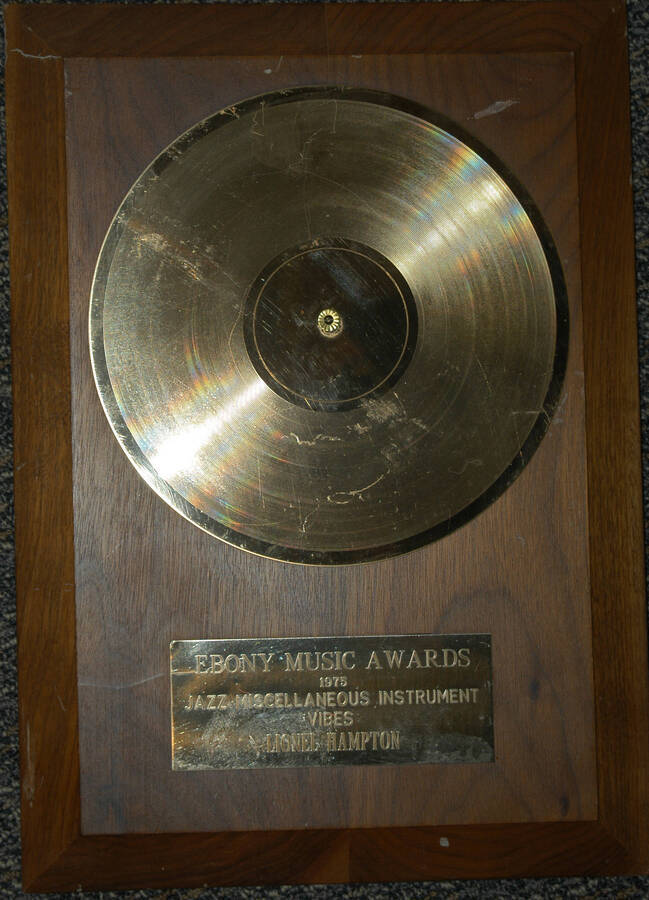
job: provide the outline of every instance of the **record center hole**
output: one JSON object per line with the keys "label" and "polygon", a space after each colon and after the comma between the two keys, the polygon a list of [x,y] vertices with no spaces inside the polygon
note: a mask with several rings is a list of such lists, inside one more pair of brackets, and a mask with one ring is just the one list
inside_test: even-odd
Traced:
{"label": "record center hole", "polygon": [[317,322],[317,326],[319,331],[324,337],[331,338],[337,337],[343,330],[343,321],[339,312],[332,308],[325,308],[318,313]]}

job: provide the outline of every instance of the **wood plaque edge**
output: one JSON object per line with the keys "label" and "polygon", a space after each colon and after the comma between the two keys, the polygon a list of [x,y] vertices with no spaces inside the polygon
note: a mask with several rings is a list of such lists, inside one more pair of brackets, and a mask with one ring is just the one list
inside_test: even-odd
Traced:
{"label": "wood plaque edge", "polygon": [[[15,465],[15,497],[23,864],[23,883],[27,891],[239,884],[326,882],[638,873],[649,869],[649,716],[633,231],[625,6],[618,1],[544,2],[244,6],[7,6],[7,93]],[[263,53],[436,52],[571,52],[575,60],[585,361],[591,578],[599,814],[593,822],[314,831],[82,836],[80,829],[79,762],[77,719],[70,403],[64,59],[77,56],[174,56],[253,55]]]}

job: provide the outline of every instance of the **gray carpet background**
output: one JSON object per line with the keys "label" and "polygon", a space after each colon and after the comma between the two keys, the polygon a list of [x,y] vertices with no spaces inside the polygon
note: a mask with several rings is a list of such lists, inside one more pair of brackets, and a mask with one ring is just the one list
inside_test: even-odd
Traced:
{"label": "gray carpet background", "polygon": [[[24,896],[20,884],[20,827],[16,680],[15,592],[13,546],[12,467],[12,440],[6,166],[3,90],[0,141],[0,899]],[[274,898],[369,900],[373,898],[395,898],[399,900],[494,898],[519,898],[523,900],[545,900],[551,898],[616,898],[630,900],[649,897],[649,877],[426,882],[415,884],[342,885],[303,887],[205,889],[32,895],[47,897],[76,897],[97,900],[160,898],[171,900],[226,898],[233,900],[264,900]],[[645,522],[649,521],[649,305],[649,0],[627,0],[630,56],[631,106],[639,338]]]}

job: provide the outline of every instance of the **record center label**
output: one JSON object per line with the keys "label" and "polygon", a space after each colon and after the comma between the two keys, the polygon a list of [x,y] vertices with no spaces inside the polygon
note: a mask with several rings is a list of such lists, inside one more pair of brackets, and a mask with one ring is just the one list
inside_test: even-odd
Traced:
{"label": "record center label", "polygon": [[492,694],[491,636],[484,634],[425,635],[173,641],[171,647],[172,766],[174,770],[421,763],[482,763],[494,761]]}

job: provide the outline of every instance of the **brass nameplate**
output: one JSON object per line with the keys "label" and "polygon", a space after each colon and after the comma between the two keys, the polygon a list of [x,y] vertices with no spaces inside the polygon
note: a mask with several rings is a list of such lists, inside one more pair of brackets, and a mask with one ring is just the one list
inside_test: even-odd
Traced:
{"label": "brass nameplate", "polygon": [[328,637],[177,641],[171,643],[172,763],[175,770],[353,764],[452,763],[492,762],[494,758],[493,746],[491,636],[483,634],[362,637]]}

